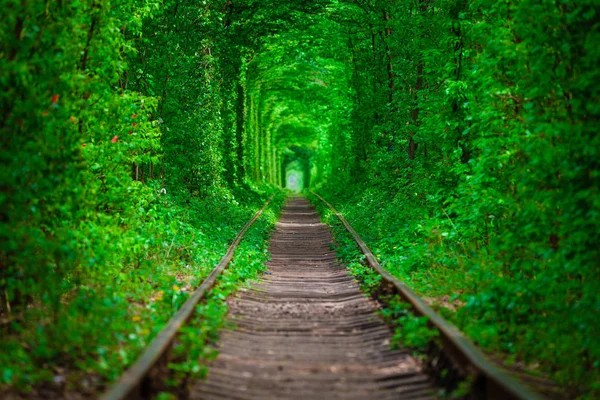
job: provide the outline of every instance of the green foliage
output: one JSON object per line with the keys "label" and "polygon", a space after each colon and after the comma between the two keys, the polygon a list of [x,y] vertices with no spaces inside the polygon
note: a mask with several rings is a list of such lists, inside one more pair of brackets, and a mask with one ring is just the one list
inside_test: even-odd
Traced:
{"label": "green foliage", "polygon": [[[2,71],[2,126],[1,179],[2,183],[0,239],[2,243],[2,273],[0,284],[3,293],[2,310],[14,309],[31,302],[35,293],[56,310],[60,307],[60,296],[80,284],[80,265],[92,274],[102,274],[98,267],[117,248],[92,248],[97,240],[109,242],[122,231],[123,226],[135,213],[137,200],[153,196],[153,192],[131,182],[128,178],[130,163],[136,161],[140,151],[152,153],[160,134],[154,126],[152,114],[157,102],[135,93],[120,93],[113,89],[127,52],[131,50],[120,35],[113,35],[120,25],[129,22],[143,16],[147,10],[143,7],[131,14],[135,1],[110,18],[104,15],[100,4],[81,4],[79,8],[54,4],[10,2],[11,13],[2,23],[2,43],[8,44],[0,60]],[[134,122],[139,125],[139,134],[127,136],[127,128]],[[103,232],[95,230],[94,225],[106,228]]]}
{"label": "green foliage", "polygon": [[215,286],[209,293],[206,300],[198,306],[193,317],[180,332],[177,342],[173,349],[172,356],[174,360],[169,366],[173,373],[168,382],[176,388],[180,386],[182,380],[190,376],[198,378],[204,378],[208,371],[205,363],[215,358],[218,353],[212,346],[217,340],[219,331],[224,327],[227,310],[226,299],[243,285],[256,278],[265,271],[267,262],[269,258],[268,247],[268,239],[279,216],[284,194],[280,192],[266,211],[248,232],[238,248],[230,265],[219,278]]}
{"label": "green foliage", "polygon": [[[416,317],[410,309],[410,305],[402,300],[397,294],[393,296],[386,296],[378,299],[384,306],[381,311],[381,315],[394,329],[394,335],[390,344],[392,348],[407,347],[421,353],[425,352],[430,344],[439,336],[439,332],[428,325],[427,317]],[[359,282],[363,291],[374,296],[380,287],[382,277],[365,263],[365,257],[360,251],[354,240],[336,216],[319,200],[311,196],[325,222],[332,228],[335,239],[335,248],[337,256],[348,268],[350,272]]]}
{"label": "green foliage", "polygon": [[361,288],[364,292],[368,293],[372,292],[378,288],[381,280],[381,276],[375,272],[369,267],[360,262],[352,262],[346,265],[352,275],[353,275],[358,279],[361,284]]}
{"label": "green foliage", "polygon": [[142,0],[130,2],[106,0],[71,3],[4,1],[6,16],[1,23],[0,82],[1,133],[0,260],[0,388],[29,389],[49,380],[59,392],[63,381],[84,394],[106,380],[116,379],[223,255],[231,239],[274,189],[247,181],[241,160],[231,154],[245,151],[243,140],[232,141],[232,123],[245,116],[245,105],[232,107],[238,100],[238,88],[230,83],[243,79],[241,67],[231,70],[221,57],[234,48],[242,61],[238,43],[229,35],[222,35],[225,11],[218,2],[204,2],[204,9],[188,2]]}
{"label": "green foliage", "polygon": [[[595,132],[600,52],[590,44],[598,40],[596,4],[553,3],[536,1],[503,2],[494,0],[429,2],[421,0],[390,3],[379,1],[339,4],[333,15],[351,35],[347,37],[351,53],[353,101],[350,132],[330,134],[327,140],[353,143],[321,151],[321,163],[327,163],[332,172],[315,183],[319,190],[336,204],[381,259],[385,267],[422,294],[485,349],[528,364],[555,379],[558,384],[584,391],[598,391],[595,383],[600,375],[600,342],[594,339],[599,317],[598,232],[598,136]],[[351,171],[348,176],[334,171]]]}
{"label": "green foliage", "polygon": [[[0,349],[5,383],[25,387],[63,375],[55,371],[64,371],[64,379],[77,380],[77,371],[90,375],[98,374],[109,380],[115,379],[135,358],[186,299],[189,293],[202,282],[223,255],[234,236],[261,203],[257,202],[249,209],[242,208],[237,204],[215,198],[202,200],[194,199],[184,206],[170,201],[160,208],[154,220],[145,222],[143,233],[139,233],[139,253],[130,252],[129,257],[121,256],[125,263],[119,268],[111,263],[104,266],[112,271],[94,281],[88,279],[64,299],[61,309],[50,318],[46,308],[33,308],[11,322]],[[223,305],[209,302],[200,313],[207,332],[213,332],[221,323],[220,319]],[[249,248],[243,247],[237,253],[261,260],[252,246],[262,249],[262,242],[253,238],[267,235],[273,216],[268,223],[261,222],[252,233]],[[42,368],[45,364],[54,366],[54,371]],[[204,343],[196,331],[196,343]],[[246,277],[250,272],[235,272]],[[274,205],[281,203],[281,194]],[[190,335],[195,331],[187,329]]]}
{"label": "green foliage", "polygon": [[[487,350],[536,367],[560,383],[597,395],[600,372],[600,342],[595,338],[600,316],[599,242],[600,238],[598,140],[600,60],[597,2],[465,0],[268,1],[88,0],[77,2],[23,2],[5,0],[0,32],[0,111],[0,329],[6,340],[0,345],[1,383],[27,387],[67,369],[114,378],[186,296],[182,282],[197,284],[238,229],[271,190],[260,182],[283,186],[290,170],[302,174],[304,187],[315,187],[338,205],[390,272],[404,280]],[[357,259],[350,266],[371,288],[375,283]],[[219,307],[206,312],[218,317]]]}
{"label": "green foliage", "polygon": [[391,344],[393,348],[398,348],[401,346],[411,348],[423,353],[427,350],[431,343],[433,341],[439,337],[439,331],[430,327],[428,321],[427,317],[417,317],[410,309],[410,304],[403,301],[397,295],[386,299],[385,300],[386,307],[381,312],[384,318],[395,327],[395,332]]}

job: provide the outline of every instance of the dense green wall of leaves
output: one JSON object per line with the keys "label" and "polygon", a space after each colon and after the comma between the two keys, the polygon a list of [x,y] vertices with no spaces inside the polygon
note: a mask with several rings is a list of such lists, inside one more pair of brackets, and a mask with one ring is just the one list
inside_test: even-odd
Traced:
{"label": "dense green wall of leaves", "polygon": [[599,119],[600,29],[597,2],[493,1],[366,1],[339,2],[331,17],[342,25],[341,33],[351,52],[346,64],[352,66],[353,107],[348,130],[327,136],[330,142],[337,143],[320,162],[327,162],[331,172],[320,181],[320,190],[334,199],[393,271],[443,308],[443,298],[455,300],[461,310],[451,318],[484,348],[509,355],[508,359],[533,365],[532,369],[548,373],[560,383],[599,391],[600,343],[594,338],[600,314],[599,238],[600,217],[598,213],[600,144],[596,130]]}
{"label": "dense green wall of leaves", "polygon": [[448,310],[460,309],[447,315],[486,350],[502,353],[505,360],[522,362],[534,373],[544,373],[573,388],[593,388],[600,372],[600,343],[592,338],[598,326],[600,281],[598,273],[598,152],[600,148],[595,130],[600,112],[597,101],[600,52],[593,44],[599,42],[598,2],[491,1],[351,0],[326,2],[321,12],[304,15],[301,21],[289,16],[289,28],[260,39],[258,48],[246,67],[248,117],[246,127],[254,150],[248,154],[254,179],[280,183],[283,170],[300,162],[306,163],[311,185],[335,200],[350,216],[392,270],[441,307],[451,298]]}
{"label": "dense green wall of leaves", "polygon": [[[596,129],[600,115],[600,38],[597,1],[413,0],[273,0],[98,0],[43,2],[4,1],[0,35],[0,110],[0,186],[0,327],[12,338],[0,347],[1,383],[25,386],[52,378],[43,373],[45,365],[77,364],[85,342],[100,344],[78,367],[114,378],[108,364],[128,365],[133,347],[139,349],[152,333],[127,321],[140,298],[179,297],[173,277],[187,265],[203,272],[203,260],[213,258],[274,185],[285,186],[286,171],[302,169],[304,185],[314,187],[336,203],[392,271],[433,302],[481,346],[589,394],[599,390],[600,345],[595,338],[600,318],[599,233],[599,141]],[[100,317],[102,335],[91,329],[57,347],[52,340],[86,315],[105,315],[115,308],[127,324]],[[116,334],[123,352],[106,361]],[[170,308],[161,306],[153,318],[164,321]],[[167,264],[159,279],[155,275],[157,263]]]}
{"label": "dense green wall of leaves", "polygon": [[67,383],[84,393],[119,375],[222,255],[228,243],[274,189],[246,180],[243,165],[243,122],[245,118],[242,43],[230,32],[232,11],[216,1],[128,1],[96,0],[69,2],[25,2],[8,0],[1,3],[5,16],[0,23],[1,118],[0,127],[0,333],[0,398],[7,387],[27,389],[49,381],[59,393]]}

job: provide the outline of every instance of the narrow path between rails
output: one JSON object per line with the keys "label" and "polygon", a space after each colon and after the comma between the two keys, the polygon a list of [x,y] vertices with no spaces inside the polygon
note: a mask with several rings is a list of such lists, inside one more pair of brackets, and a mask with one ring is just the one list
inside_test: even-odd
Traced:
{"label": "narrow path between rails", "polygon": [[424,399],[434,398],[434,387],[417,362],[407,350],[390,350],[391,331],[376,312],[378,305],[361,291],[358,284],[336,260],[335,252],[329,248],[333,239],[327,226],[321,223],[318,214],[305,198],[295,197],[289,199],[270,242],[271,260],[268,264],[269,269],[263,280],[229,300],[229,320],[236,325],[235,329],[222,331],[218,345],[219,357],[211,363],[208,378],[195,384],[191,391],[191,399]]}

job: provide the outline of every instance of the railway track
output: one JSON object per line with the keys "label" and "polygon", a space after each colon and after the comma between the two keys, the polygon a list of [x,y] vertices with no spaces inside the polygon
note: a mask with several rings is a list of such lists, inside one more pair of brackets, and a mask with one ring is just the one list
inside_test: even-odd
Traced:
{"label": "railway track", "polygon": [[377,314],[377,304],[362,293],[357,283],[336,260],[335,252],[330,249],[331,237],[328,227],[320,222],[319,217],[305,198],[296,198],[289,201],[272,237],[270,245],[271,260],[264,280],[230,300],[230,319],[238,328],[223,332],[219,342],[219,358],[210,365],[208,378],[192,388],[191,399],[397,399],[401,393],[404,399],[430,399],[435,391],[430,378],[424,374],[420,365],[407,351],[390,350],[391,331]]}
{"label": "railway track", "polygon": [[[270,242],[271,259],[263,279],[229,299],[229,319],[236,327],[222,331],[218,345],[219,357],[209,364],[208,378],[190,383],[186,398],[194,399],[433,399],[440,391],[440,383],[448,387],[467,377],[472,384],[471,398],[492,399],[535,399],[540,398],[490,364],[468,340],[431,310],[411,291],[381,268],[367,247],[338,212],[338,214],[365,254],[367,262],[382,275],[382,292],[398,293],[413,305],[416,313],[427,316],[442,335],[442,344],[436,348],[426,364],[412,357],[409,349],[391,350],[389,344],[393,333],[377,313],[380,305],[361,291],[358,284],[336,260],[335,252],[330,249],[332,238],[328,227],[321,223],[318,215],[308,200],[302,197],[289,198]],[[168,344],[176,334],[172,329],[163,335],[160,349],[151,351],[155,344],[148,349],[152,357],[145,355],[104,395],[103,400],[151,397],[148,380],[157,364],[167,358]]]}

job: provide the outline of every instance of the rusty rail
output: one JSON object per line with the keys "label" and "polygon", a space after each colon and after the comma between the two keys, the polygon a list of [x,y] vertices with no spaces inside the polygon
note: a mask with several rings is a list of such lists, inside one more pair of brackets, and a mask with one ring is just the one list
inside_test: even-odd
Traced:
{"label": "rusty rail", "polygon": [[158,362],[166,356],[180,327],[190,318],[196,306],[200,302],[215,283],[217,278],[228,265],[231,260],[236,249],[246,232],[262,214],[273,198],[271,197],[235,237],[227,252],[218,264],[198,288],[194,291],[183,305],[143,352],[137,360],[121,377],[112,387],[99,398],[103,400],[117,400],[141,398],[145,397],[144,385],[148,384],[147,379]]}
{"label": "rusty rail", "polygon": [[311,193],[323,202],[337,217],[353,237],[365,256],[369,265],[380,274],[385,282],[393,287],[398,294],[411,305],[418,315],[427,317],[432,325],[441,333],[443,351],[449,354],[451,358],[460,364],[473,378],[473,385],[476,391],[473,396],[478,399],[527,400],[539,400],[543,398],[538,394],[533,392],[512,377],[505,373],[489,361],[486,357],[472,342],[455,327],[444,319],[427,305],[417,294],[404,283],[393,276],[381,266],[366,244],[351,226],[335,208],[321,196],[311,191]]}

